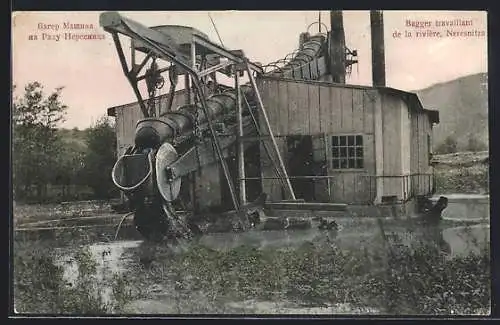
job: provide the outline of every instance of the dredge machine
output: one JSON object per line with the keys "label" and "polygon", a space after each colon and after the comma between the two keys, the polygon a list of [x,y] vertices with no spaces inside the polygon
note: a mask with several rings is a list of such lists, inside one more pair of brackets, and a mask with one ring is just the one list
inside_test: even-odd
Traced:
{"label": "dredge machine", "polygon": [[[124,73],[136,94],[143,116],[136,124],[134,145],[118,158],[112,172],[113,182],[125,195],[133,213],[135,226],[142,235],[149,239],[162,239],[166,237],[190,237],[199,230],[190,220],[190,214],[179,214],[176,208],[182,183],[188,174],[208,164],[220,164],[230,195],[234,214],[239,217],[241,230],[253,226],[248,220],[248,210],[250,205],[246,202],[245,183],[244,151],[252,138],[260,141],[275,168],[276,176],[286,191],[289,200],[296,200],[287,172],[277,146],[256,81],[262,75],[273,75],[286,78],[320,80],[340,68],[345,73],[346,68],[355,63],[356,52],[346,49],[342,27],[323,34],[311,35],[307,32],[301,34],[299,48],[284,59],[265,66],[250,61],[241,50],[229,50],[210,41],[206,35],[193,28],[173,25],[148,27],[122,16],[116,12],[105,12],[100,15],[100,25],[112,35]],[[156,114],[153,98],[156,92],[165,82],[162,73],[167,73],[170,84],[169,98],[166,111]],[[183,75],[190,102],[179,107],[171,107],[179,75]],[[225,159],[230,156],[238,156],[238,185],[234,183]],[[128,67],[119,35],[131,38],[131,56],[132,68]],[[234,79],[234,87],[226,87],[217,84],[216,72]],[[143,99],[138,84],[143,79],[146,83],[149,99]],[[216,126],[222,120],[227,126],[224,137]],[[140,64],[136,64],[136,51],[146,55]],[[149,61],[151,67],[142,75],[138,75]],[[241,84],[240,79],[246,76],[250,81],[246,84]],[[167,66],[160,68],[156,61],[166,62]],[[339,40],[338,44],[331,44],[332,40]]]}

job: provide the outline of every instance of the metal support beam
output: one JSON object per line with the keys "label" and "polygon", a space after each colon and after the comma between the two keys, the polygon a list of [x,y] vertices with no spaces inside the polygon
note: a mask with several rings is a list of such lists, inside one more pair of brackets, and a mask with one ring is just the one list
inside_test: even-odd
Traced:
{"label": "metal support beam", "polygon": [[246,69],[252,86],[255,92],[257,99],[259,107],[264,118],[264,121],[269,135],[270,135],[273,146],[278,158],[279,164],[287,185],[287,189],[289,193],[292,200],[296,200],[296,199],[289,177],[288,179],[288,174],[285,167],[278,147],[271,128],[267,114],[254,77],[250,68],[250,67],[247,61]]}
{"label": "metal support beam", "polygon": [[166,34],[147,27],[133,20],[123,17],[117,12],[105,12],[100,15],[100,24],[106,32],[116,33],[117,32],[123,34],[132,38],[136,38],[136,35],[142,35],[142,39],[136,40],[142,42],[146,39],[149,41],[162,45],[162,48],[177,60],[181,61],[184,65],[188,62],[188,58],[180,52],[178,44],[174,40],[173,38]]}
{"label": "metal support beam", "polygon": [[242,206],[246,204],[246,189],[244,157],[244,146],[245,142],[241,139],[244,134],[242,118],[243,112],[242,108],[240,87],[239,74],[236,70],[234,71],[235,89],[236,94],[237,116],[236,115],[238,131],[237,136],[237,144],[238,148],[237,152],[238,168],[239,191],[240,197],[240,203]]}
{"label": "metal support beam", "polygon": [[122,69],[127,79],[132,87],[137,98],[142,112],[144,117],[149,117],[148,111],[144,103],[144,101],[137,86],[137,81],[133,80],[133,76],[131,75],[131,71],[128,70],[128,66],[125,57],[119,38],[118,34],[115,32],[113,32],[112,35],[118,54]]}
{"label": "metal support beam", "polygon": [[227,67],[231,65],[233,63],[229,61],[226,61],[211,67],[198,73],[198,74],[200,77],[204,77]]}
{"label": "metal support beam", "polygon": [[[204,47],[210,51],[219,55],[227,58],[232,61],[236,63],[245,63],[246,59],[233,54],[229,51],[220,46],[205,39],[198,35],[194,35],[194,39],[196,43]],[[247,64],[249,65],[249,69],[253,70],[260,74],[264,74],[263,68],[247,60]]]}
{"label": "metal support beam", "polygon": [[[261,129],[259,124],[244,94],[242,94],[242,97],[250,114],[256,130],[257,134],[257,138],[261,143],[269,159],[272,163],[275,173],[281,183],[282,186],[285,187],[287,186],[279,168],[277,163],[275,161],[268,146],[268,143],[264,140],[270,139],[270,135],[262,135]],[[245,138],[251,138],[252,136],[248,137],[242,137]]]}
{"label": "metal support beam", "polygon": [[186,91],[185,96],[185,100],[187,104],[191,104],[190,83],[189,76],[188,74],[184,74],[184,80],[185,84],[184,87]]}

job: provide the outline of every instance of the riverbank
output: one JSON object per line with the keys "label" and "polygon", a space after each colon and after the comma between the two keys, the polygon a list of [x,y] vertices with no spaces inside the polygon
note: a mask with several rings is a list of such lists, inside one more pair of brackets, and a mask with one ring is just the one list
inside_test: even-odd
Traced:
{"label": "riverbank", "polygon": [[489,193],[489,154],[487,150],[482,152],[460,152],[451,154],[439,155],[435,155],[433,159],[436,187],[437,194],[453,193],[474,194],[485,194]]}

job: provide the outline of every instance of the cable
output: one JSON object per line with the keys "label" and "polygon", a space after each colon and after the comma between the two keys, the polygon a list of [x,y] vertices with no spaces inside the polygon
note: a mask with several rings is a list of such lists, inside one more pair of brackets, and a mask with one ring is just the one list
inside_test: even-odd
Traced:
{"label": "cable", "polygon": [[209,12],[208,15],[210,19],[216,33],[222,46],[224,47],[224,45],[218,31],[216,26]]}

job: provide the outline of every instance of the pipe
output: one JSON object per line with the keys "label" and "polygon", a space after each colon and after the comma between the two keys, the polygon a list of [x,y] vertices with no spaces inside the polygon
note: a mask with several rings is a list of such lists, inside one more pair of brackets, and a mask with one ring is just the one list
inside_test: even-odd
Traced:
{"label": "pipe", "polygon": [[332,77],[332,82],[345,84],[345,72],[346,68],[345,59],[345,35],[343,25],[343,16],[342,11],[330,11],[330,22],[331,26],[330,37],[330,46],[329,50],[330,56],[330,69]]}
{"label": "pipe", "polygon": [[240,202],[242,206],[246,204],[246,182],[245,178],[244,149],[244,142],[242,138],[244,134],[243,125],[242,118],[243,120],[243,112],[241,100],[239,73],[237,70],[234,75],[235,80],[236,100],[237,109],[237,113],[236,115],[238,127],[237,143],[238,149],[237,153],[238,155],[238,170]]}
{"label": "pipe", "polygon": [[372,79],[374,87],[386,87],[385,64],[384,34],[383,16],[382,11],[372,10],[370,13],[371,35],[372,59]]}

